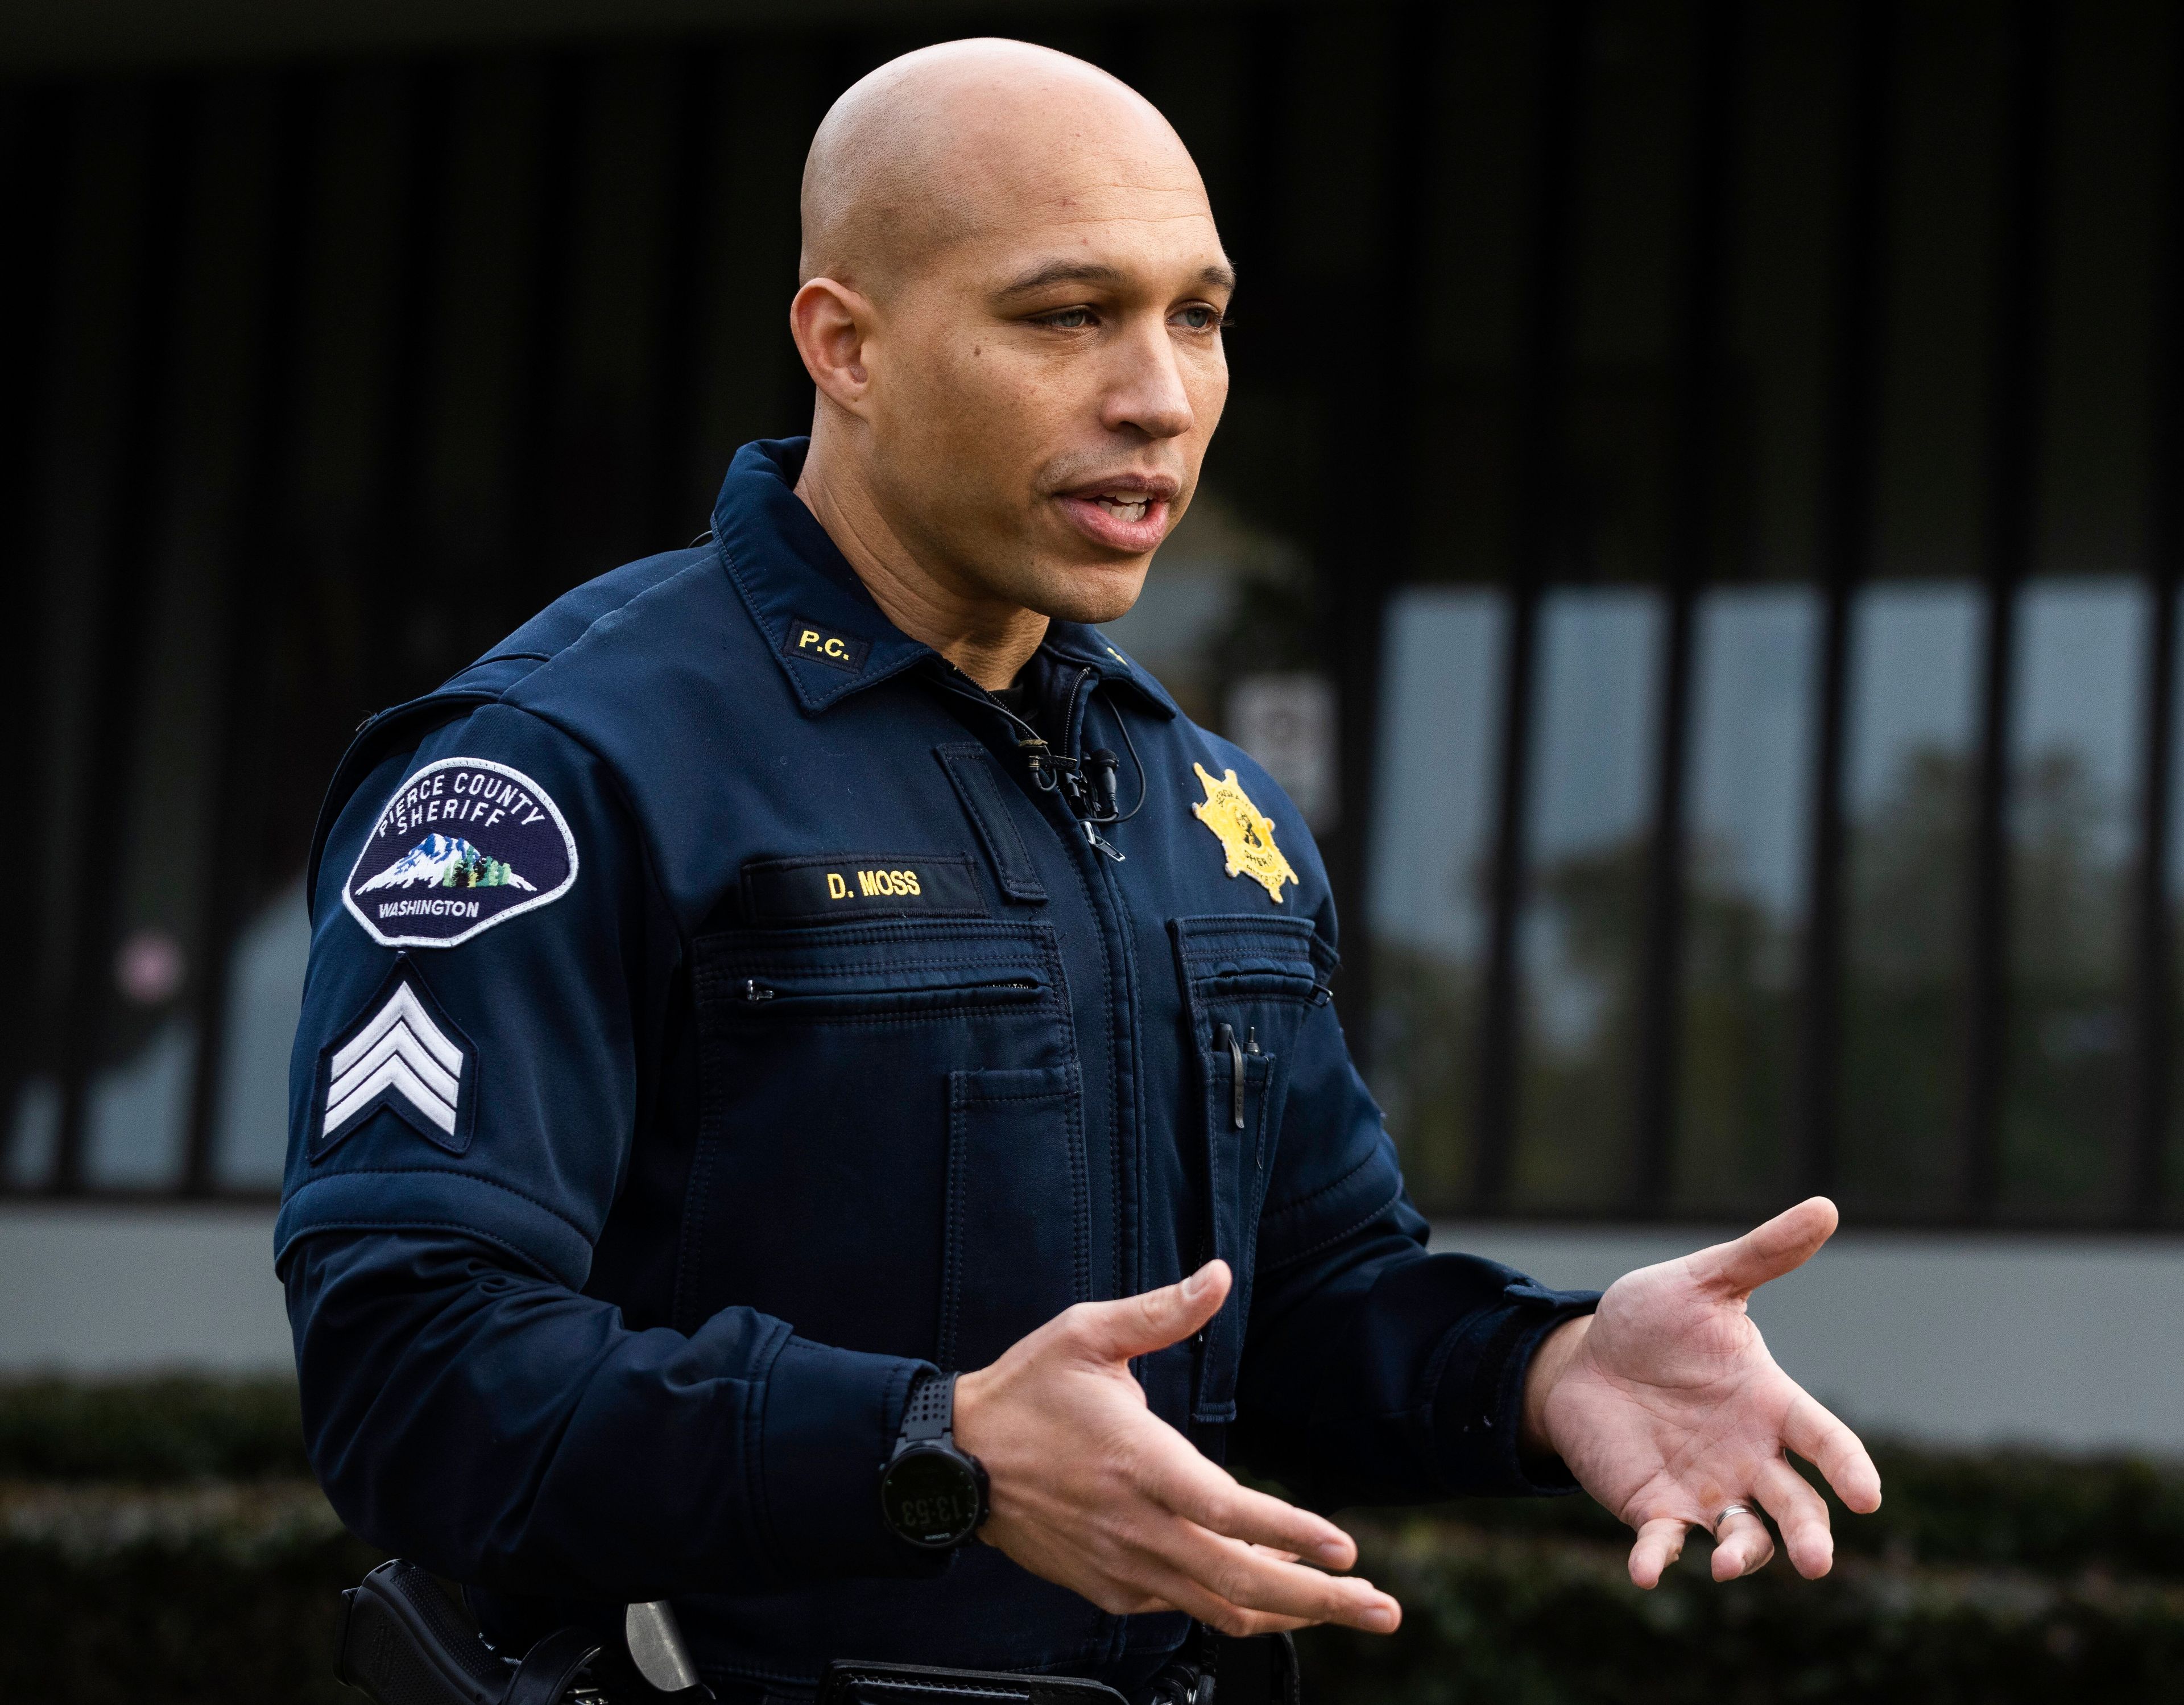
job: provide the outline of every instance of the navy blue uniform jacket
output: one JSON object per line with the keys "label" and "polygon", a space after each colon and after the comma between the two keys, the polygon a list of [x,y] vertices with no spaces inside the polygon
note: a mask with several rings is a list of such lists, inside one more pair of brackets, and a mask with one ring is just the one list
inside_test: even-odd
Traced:
{"label": "navy blue uniform jacket", "polygon": [[[1586,1305],[1484,1260],[1428,1253],[1379,1114],[1351,1063],[1330,997],[1337,932],[1323,865],[1292,805],[1247,754],[1184,718],[1162,687],[1089,628],[1056,623],[1022,679],[1056,752],[1125,751],[1112,858],[1031,774],[1008,719],[938,655],[892,628],[793,489],[803,443],[749,445],[725,480],[710,543],[630,564],[571,592],[433,695],[376,718],[343,763],[325,811],[310,878],[314,943],[292,1077],[292,1139],[277,1233],[314,1464],[337,1511],[363,1537],[464,1583],[505,1638],[571,1616],[617,1622],[623,1601],[671,1598],[706,1678],[726,1693],[797,1696],[834,1656],[1128,1675],[1181,1641],[1180,1617],[1114,1618],[979,1544],[936,1561],[883,1527],[876,1480],[916,1372],[978,1367],[1068,1305],[1168,1283],[1214,1255],[1235,1270],[1234,1294],[1205,1334],[1138,1364],[1152,1411],[1198,1442],[1324,1505],[1545,1490],[1514,1448],[1522,1370],[1547,1328]],[[1230,871],[1241,792],[1295,880]]]}

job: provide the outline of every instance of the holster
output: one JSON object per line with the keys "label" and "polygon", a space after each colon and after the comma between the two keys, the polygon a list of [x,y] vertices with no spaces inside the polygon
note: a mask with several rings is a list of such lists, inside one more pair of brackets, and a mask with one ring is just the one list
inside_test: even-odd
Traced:
{"label": "holster", "polygon": [[626,1657],[585,1630],[565,1628],[541,1638],[519,1659],[493,1651],[430,1573],[398,1558],[374,1569],[358,1587],[345,1592],[336,1638],[336,1678],[384,1705],[560,1705],[581,1687],[605,1705],[656,1705],[656,1702],[698,1702],[712,1697],[702,1686],[666,1694],[649,1685]]}
{"label": "holster", "polygon": [[[519,1659],[493,1649],[432,1574],[399,1558],[376,1568],[345,1594],[336,1641],[335,1674],[383,1705],[564,1705],[579,1691],[599,1705],[682,1705],[713,1697],[700,1685],[668,1694],[651,1686],[626,1655],[583,1629],[564,1628],[538,1641]],[[842,1660],[829,1665],[816,1705],[1128,1705],[1123,1696],[1102,1682],[1078,1678]],[[1151,1705],[1301,1705],[1301,1679],[1294,1647],[1286,1634],[1237,1640],[1195,1624],[1191,1636],[1151,1683]]]}

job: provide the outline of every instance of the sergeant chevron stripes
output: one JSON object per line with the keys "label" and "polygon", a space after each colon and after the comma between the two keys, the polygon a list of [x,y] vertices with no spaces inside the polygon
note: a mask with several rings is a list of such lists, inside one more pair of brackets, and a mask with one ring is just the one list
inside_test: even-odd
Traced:
{"label": "sergeant chevron stripes", "polygon": [[364,1028],[333,1055],[321,1136],[329,1135],[387,1088],[408,1100],[419,1113],[450,1137],[454,1133],[465,1059],[464,1051],[437,1026],[406,981],[401,983]]}

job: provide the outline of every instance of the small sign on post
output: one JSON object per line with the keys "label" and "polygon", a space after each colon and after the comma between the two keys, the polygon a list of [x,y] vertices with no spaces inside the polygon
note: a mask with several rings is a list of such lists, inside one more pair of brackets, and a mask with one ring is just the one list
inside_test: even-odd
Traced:
{"label": "small sign on post", "polygon": [[1311,672],[1247,676],[1235,682],[1228,698],[1229,735],[1264,767],[1293,801],[1313,833],[1334,828],[1340,817],[1336,696],[1331,679]]}

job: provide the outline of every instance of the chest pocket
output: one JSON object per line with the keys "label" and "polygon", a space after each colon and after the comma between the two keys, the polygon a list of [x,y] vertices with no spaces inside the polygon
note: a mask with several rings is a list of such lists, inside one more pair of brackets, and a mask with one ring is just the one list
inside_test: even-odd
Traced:
{"label": "chest pocket", "polygon": [[1089,1293],[1089,1194],[1077,1064],[1061,961],[1049,926],[1034,923],[908,918],[804,930],[728,929],[694,942],[694,994],[699,1040],[699,1122],[677,1273],[677,1323],[687,1333],[731,1303],[757,1306],[818,1342],[974,1368]]}
{"label": "chest pocket", "polygon": [[1206,1216],[1202,1253],[1227,1261],[1234,1277],[1231,1294],[1201,1338],[1192,1419],[1205,1423],[1234,1420],[1235,1386],[1251,1300],[1259,1220],[1279,1140],[1285,1082],[1282,1061],[1307,1014],[1327,1001],[1335,958],[1304,920],[1246,915],[1176,919],[1170,925],[1199,1070],[1199,1102],[1184,1129],[1202,1132]]}

